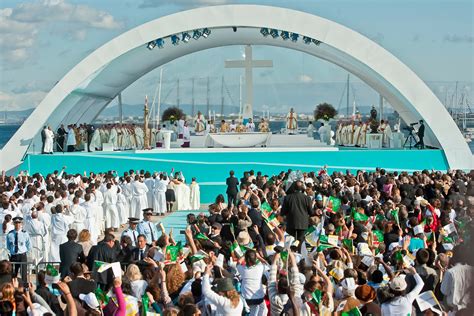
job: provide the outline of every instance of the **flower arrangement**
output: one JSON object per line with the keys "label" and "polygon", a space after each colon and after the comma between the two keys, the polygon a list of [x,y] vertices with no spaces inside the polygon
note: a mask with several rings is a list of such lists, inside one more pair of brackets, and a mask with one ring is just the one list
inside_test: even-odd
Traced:
{"label": "flower arrangement", "polygon": [[314,114],[315,120],[319,120],[321,119],[327,121],[333,118],[337,115],[337,111],[331,104],[327,103],[322,103],[318,105],[317,106],[314,112]]}

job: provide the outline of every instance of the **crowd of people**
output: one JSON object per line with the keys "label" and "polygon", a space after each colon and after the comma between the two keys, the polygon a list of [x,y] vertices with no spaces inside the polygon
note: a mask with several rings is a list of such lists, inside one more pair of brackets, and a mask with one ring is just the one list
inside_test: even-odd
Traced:
{"label": "crowd of people", "polygon": [[[144,196],[137,198],[134,194],[127,208],[128,226],[119,236],[108,217],[108,203],[100,211],[96,206],[107,199],[108,190],[120,191],[125,183],[145,189],[150,173],[129,171],[120,178],[115,172],[86,176],[56,172],[46,176],[21,174],[16,177],[2,177],[0,184],[3,224],[9,260],[0,261],[0,314],[5,315],[125,315],[444,315],[473,315],[474,262],[470,246],[473,230],[472,217],[474,209],[474,172],[450,171],[446,173],[426,170],[410,174],[379,169],[373,172],[329,173],[324,168],[314,172],[288,171],[269,176],[251,170],[238,177],[231,171],[227,180],[227,199],[221,194],[208,208],[208,213],[188,213],[186,229],[178,234],[151,219],[156,209]],[[29,235],[28,221],[44,221],[50,217],[51,252],[57,252],[59,263],[52,262],[44,267],[36,266],[36,280],[30,280],[18,262],[24,262],[34,242]],[[75,205],[86,208],[87,203],[96,203],[86,213],[85,225],[65,219],[74,216]],[[96,225],[104,219],[104,233],[92,236],[91,220]],[[166,174],[155,174],[155,188],[161,188]],[[170,182],[184,182],[178,173]],[[157,201],[157,190],[150,197]]]}

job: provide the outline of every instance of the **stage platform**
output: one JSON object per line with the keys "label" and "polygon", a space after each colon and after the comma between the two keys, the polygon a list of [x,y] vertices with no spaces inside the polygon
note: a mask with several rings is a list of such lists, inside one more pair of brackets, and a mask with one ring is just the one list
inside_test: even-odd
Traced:
{"label": "stage platform", "polygon": [[150,151],[92,152],[56,153],[52,155],[28,154],[21,166],[21,170],[28,170],[31,174],[37,172],[47,174],[66,166],[69,173],[100,172],[115,170],[120,174],[131,169],[138,170],[161,171],[170,172],[173,167],[175,171],[182,171],[188,183],[192,177],[196,177],[201,189],[201,203],[212,203],[219,193],[225,194],[226,188],[225,181],[230,170],[234,170],[239,179],[244,172],[252,169],[268,175],[272,175],[289,169],[307,171],[318,171],[322,166],[327,165],[329,172],[350,170],[355,173],[357,169],[370,171],[378,167],[382,167],[389,171],[402,170],[412,172],[417,170],[430,169],[445,171],[449,168],[444,152],[440,150],[400,150],[390,149],[370,150],[357,148],[331,147],[268,147],[264,148],[173,148],[169,150],[156,149]]}

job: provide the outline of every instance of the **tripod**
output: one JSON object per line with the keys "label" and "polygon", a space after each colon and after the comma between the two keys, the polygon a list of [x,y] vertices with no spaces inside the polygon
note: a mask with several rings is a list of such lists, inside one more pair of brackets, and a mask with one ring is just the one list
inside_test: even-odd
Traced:
{"label": "tripod", "polygon": [[409,135],[407,136],[403,146],[403,148],[407,148],[407,144],[410,150],[414,147],[417,142],[414,134],[413,133],[413,129],[410,129],[409,131]]}

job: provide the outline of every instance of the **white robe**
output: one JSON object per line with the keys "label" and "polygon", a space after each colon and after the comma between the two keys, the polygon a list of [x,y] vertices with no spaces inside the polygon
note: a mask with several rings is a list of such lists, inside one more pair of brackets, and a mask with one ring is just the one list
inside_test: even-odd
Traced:
{"label": "white robe", "polygon": [[97,147],[97,149],[101,149],[102,145],[101,139],[100,136],[100,129],[96,129],[93,134],[91,139],[90,146],[90,151],[95,151]]}
{"label": "white robe", "polygon": [[114,149],[117,149],[118,147],[118,135],[117,130],[116,128],[112,128],[110,132],[109,139],[108,138],[108,143],[111,143]]}
{"label": "white robe", "polygon": [[286,128],[289,133],[295,133],[298,127],[297,120],[297,114],[294,112],[290,112],[287,114],[286,121]]}
{"label": "white robe", "polygon": [[189,187],[185,184],[183,183],[179,183],[181,184],[175,185],[174,189],[175,193],[176,201],[173,205],[173,210],[191,210],[190,199],[190,191]]}
{"label": "white robe", "polygon": [[190,186],[190,204],[191,210],[199,210],[200,208],[200,188],[198,183],[194,182],[192,182]]}
{"label": "white robe", "polygon": [[53,146],[54,134],[51,130],[47,129],[45,131],[46,135],[44,152],[47,153],[52,153],[53,151]]}
{"label": "white robe", "polygon": [[124,194],[120,192],[120,193],[117,194],[117,206],[120,224],[124,224],[127,223],[128,219],[129,212],[128,207],[129,209],[129,204]]}
{"label": "white robe", "polygon": [[155,181],[154,179],[150,177],[144,180],[144,184],[146,185],[148,189],[147,194],[147,203],[148,207],[153,208],[154,197],[153,196],[153,192]]}
{"label": "white robe", "polygon": [[136,181],[132,183],[132,199],[130,209],[131,217],[135,217],[140,219],[141,221],[143,218],[143,214],[142,210],[146,208],[148,204],[147,197],[148,188],[147,187],[144,183],[137,181]]}
{"label": "white robe", "polygon": [[169,181],[164,180],[156,179],[154,189],[154,204],[153,202],[154,213],[161,215],[165,214],[167,210],[166,199],[166,193],[168,182]]}
{"label": "white robe", "polygon": [[71,207],[70,211],[70,215],[72,215],[74,219],[74,223],[70,227],[74,229],[79,233],[84,229],[85,229],[85,224],[84,224],[86,216],[86,210],[81,205],[77,204]]}
{"label": "white robe", "polygon": [[99,232],[98,227],[96,223],[96,219],[97,215],[96,212],[97,208],[96,203],[92,201],[87,201],[89,202],[84,202],[82,205],[83,207],[86,211],[86,216],[84,224],[86,229],[90,232],[91,236],[91,241],[93,245],[96,245],[98,240]]}
{"label": "white robe", "polygon": [[66,146],[70,146],[71,145],[75,146],[76,144],[76,138],[75,134],[74,129],[70,128],[69,130],[68,128],[67,141]]}
{"label": "white robe", "polygon": [[104,202],[104,198],[102,193],[100,190],[96,189],[94,194],[95,200],[95,205],[97,209],[96,212],[96,221],[95,223],[99,232],[103,232],[105,229],[105,221]]}
{"label": "white robe", "polygon": [[51,222],[51,215],[47,213],[44,211],[38,211],[38,218],[45,226],[46,230],[46,234],[43,238],[45,245],[44,253],[43,258],[49,258],[49,255],[51,243],[51,236],[50,232]]}
{"label": "white robe", "polygon": [[105,215],[106,227],[109,228],[118,228],[120,225],[119,220],[119,216],[117,206],[117,198],[116,187],[112,187],[105,192],[104,197],[104,205]]}
{"label": "white robe", "polygon": [[59,262],[60,260],[59,250],[59,246],[67,241],[66,235],[70,225],[74,222],[74,217],[70,216],[61,213],[57,214],[53,214],[51,222],[51,248],[49,261],[55,262]]}
{"label": "white robe", "polygon": [[44,239],[47,234],[47,232],[45,224],[36,218],[35,220],[30,216],[28,216],[25,221],[24,230],[28,232],[30,236],[31,242],[31,247],[32,249],[30,253],[31,255],[30,260],[39,262],[42,259],[48,259],[44,255],[45,246]]}

